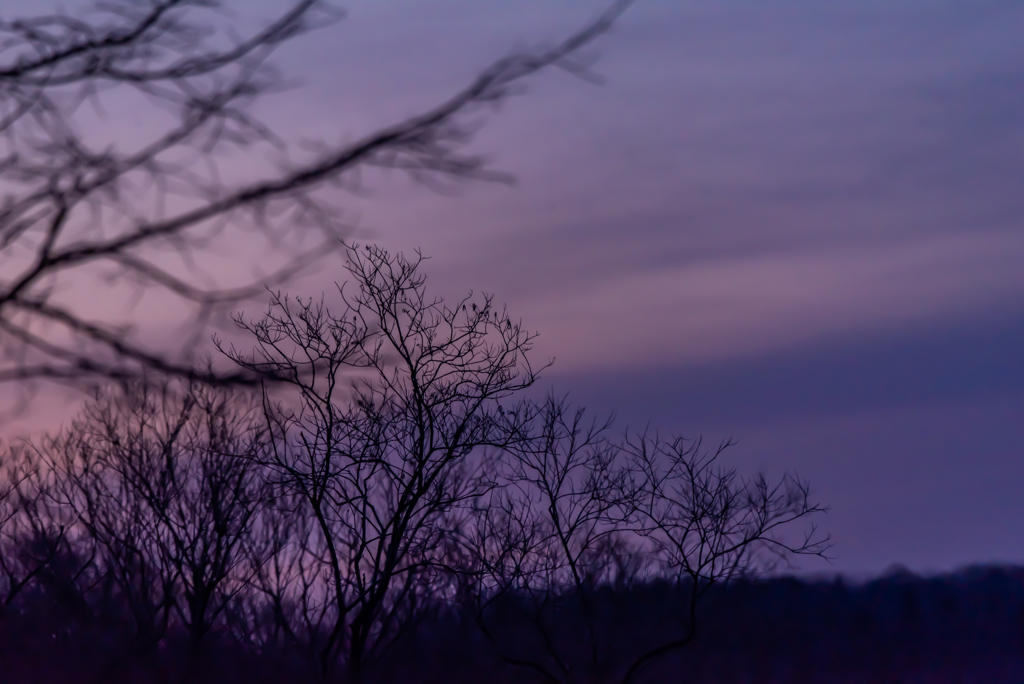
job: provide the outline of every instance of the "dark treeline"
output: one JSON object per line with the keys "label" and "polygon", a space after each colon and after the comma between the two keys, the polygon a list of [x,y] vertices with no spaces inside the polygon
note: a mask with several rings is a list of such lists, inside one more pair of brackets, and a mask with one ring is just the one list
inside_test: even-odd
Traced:
{"label": "dark treeline", "polygon": [[[701,633],[688,647],[651,666],[637,680],[647,682],[690,682],[694,684],[883,682],[893,684],[978,682],[994,684],[1024,682],[1024,568],[982,567],[928,579],[907,574],[890,575],[869,582],[805,581],[790,577],[759,581],[738,580],[710,591],[700,609]],[[249,639],[217,630],[198,659],[180,633],[167,635],[156,649],[140,650],[131,640],[132,618],[125,610],[118,616],[112,606],[76,606],[77,593],[66,593],[66,579],[48,570],[0,622],[0,671],[5,682],[297,682],[324,681],[308,660],[282,646],[253,647]],[[543,680],[505,663],[475,625],[471,609],[446,602],[432,606],[396,644],[390,657],[375,664],[363,677],[372,682],[485,682],[495,684]],[[679,628],[673,610],[687,600],[679,588],[659,581],[626,587],[601,586],[589,596],[601,609],[600,631],[615,635],[608,661],[645,649],[650,640],[670,636]],[[550,623],[551,631],[570,641],[580,619],[577,599],[568,595],[552,602],[561,607]],[[525,632],[534,627],[521,604],[505,610],[503,630]],[[608,681],[598,676],[585,681]]]}
{"label": "dark treeline", "polygon": [[720,597],[721,610],[708,610],[702,637],[678,664],[696,682],[848,682],[913,683],[970,682],[1024,682],[1024,567],[976,567],[943,576],[919,577],[907,572],[894,572],[868,583],[847,584],[843,580],[804,582],[792,578],[734,583]]}
{"label": "dark treeline", "polygon": [[823,509],[810,499],[808,485],[795,477],[742,476],[699,441],[619,432],[554,396],[538,402],[525,392],[538,378],[528,358],[534,336],[484,295],[450,303],[427,295],[421,262],[370,247],[349,250],[349,280],[329,302],[276,295],[263,317],[235,319],[244,336],[234,345],[218,343],[225,360],[266,379],[259,392],[178,380],[134,381],[98,390],[78,418],[58,433],[6,448],[0,456],[0,662],[3,681],[424,681],[657,682],[701,632],[704,605],[715,604],[715,589],[828,547],[808,519]]}
{"label": "dark treeline", "polygon": [[[1024,567],[972,567],[956,573],[925,577],[897,571],[867,582],[849,582],[840,577],[825,580],[788,577],[757,580],[736,580],[712,589],[699,609],[700,634],[689,646],[651,667],[640,680],[647,682],[687,682],[693,684],[833,684],[875,682],[884,684],[1013,683],[1024,681]],[[435,619],[423,625],[404,652],[408,655],[388,669],[386,681],[409,682],[481,681],[486,683],[531,681],[504,668],[482,641],[456,619]],[[685,601],[685,591],[662,582],[647,582],[629,587],[601,587],[591,598],[601,606],[602,629],[611,635],[608,663],[619,662],[676,629],[675,612]],[[570,610],[561,620],[570,633],[579,617]],[[467,653],[466,644],[476,644],[477,652]],[[513,616],[508,629],[518,624]],[[608,681],[599,676],[587,681]],[[579,603],[568,597],[565,604]]]}

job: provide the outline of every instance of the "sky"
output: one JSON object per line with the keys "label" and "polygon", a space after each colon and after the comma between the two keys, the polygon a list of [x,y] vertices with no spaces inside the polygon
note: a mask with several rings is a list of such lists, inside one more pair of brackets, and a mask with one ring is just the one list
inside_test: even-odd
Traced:
{"label": "sky", "polygon": [[[833,563],[803,562],[802,571],[875,575],[899,564],[920,572],[941,572],[976,563],[1024,563],[1024,316],[1024,11],[1020,2],[975,0],[638,0],[588,53],[603,81],[599,86],[554,69],[529,81],[525,92],[487,115],[472,147],[518,180],[513,186],[473,182],[441,195],[396,173],[368,173],[361,193],[337,197],[362,239],[428,254],[431,287],[451,297],[471,290],[491,292],[539,336],[534,359],[555,359],[542,383],[601,415],[614,412],[618,425],[737,442],[723,458],[743,471],[798,472],[831,509],[818,523],[834,540]],[[515,49],[555,42],[586,22],[604,7],[594,0],[351,0],[345,20],[285,46],[277,63],[295,87],[260,104],[259,115],[288,139],[348,140],[423,110],[454,92],[489,62]],[[306,295],[328,287],[337,274],[326,268],[292,287]],[[283,2],[259,0],[253,16],[270,16]]]}

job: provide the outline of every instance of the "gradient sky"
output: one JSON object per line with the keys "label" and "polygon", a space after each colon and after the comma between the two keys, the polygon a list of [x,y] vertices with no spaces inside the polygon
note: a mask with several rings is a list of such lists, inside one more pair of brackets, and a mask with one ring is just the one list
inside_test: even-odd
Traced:
{"label": "gradient sky", "polygon": [[[363,236],[399,250],[424,249],[433,286],[451,296],[471,289],[492,292],[540,336],[535,357],[557,359],[544,382],[600,413],[615,411],[621,427],[649,424],[663,432],[739,440],[727,459],[743,469],[797,470],[833,510],[819,521],[835,540],[835,564],[804,563],[804,570],[876,574],[898,562],[918,571],[940,571],[980,562],[1024,562],[1024,253],[1024,4],[979,0],[639,0],[591,53],[606,83],[597,87],[556,70],[539,76],[488,120],[473,146],[519,179],[516,186],[470,184],[443,196],[394,174],[370,174],[362,197],[339,196]],[[298,138],[346,140],[439,102],[492,60],[517,47],[555,41],[594,16],[604,5],[592,0],[352,0],[346,21],[302,39],[281,52],[281,70],[304,84],[260,106],[266,121]],[[295,286],[299,292],[314,293],[333,280],[328,270]],[[252,4],[267,15],[285,3],[263,0]]]}

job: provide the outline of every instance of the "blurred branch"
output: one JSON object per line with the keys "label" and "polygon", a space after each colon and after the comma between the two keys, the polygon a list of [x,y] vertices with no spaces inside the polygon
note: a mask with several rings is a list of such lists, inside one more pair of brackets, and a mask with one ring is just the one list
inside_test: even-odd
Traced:
{"label": "blurred branch", "polygon": [[[282,160],[288,157],[285,143],[250,113],[256,99],[281,85],[268,60],[278,46],[342,15],[320,0],[300,0],[265,28],[228,44],[201,14],[221,7],[215,0],[114,1],[101,3],[87,19],[58,14],[0,23],[0,143],[0,261],[1,381],[42,377],[68,381],[85,377],[129,378],[146,370],[222,383],[257,383],[256,374],[196,366],[191,343],[175,350],[142,342],[138,329],[114,325],[94,311],[97,297],[128,299],[159,294],[171,309],[198,329],[213,316],[299,275],[336,250],[349,231],[322,192],[362,166],[395,167],[422,179],[441,177],[507,181],[508,176],[488,168],[481,157],[464,151],[475,130],[466,115],[513,95],[513,85],[552,65],[583,75],[587,69],[572,57],[610,27],[630,2],[621,0],[590,24],[554,47],[508,55],[481,72],[467,87],[435,108],[341,146],[319,145],[312,160],[300,163],[279,161],[275,171],[261,180],[233,185],[222,180],[218,165],[237,152],[252,157],[254,145],[270,145]],[[81,113],[83,102],[106,112],[102,102],[134,93],[157,105],[171,125],[132,149],[127,142],[91,143]],[[221,285],[207,257],[227,247],[238,254],[241,229],[276,250],[280,263],[269,275],[231,286]],[[104,272],[107,290],[93,283]]]}

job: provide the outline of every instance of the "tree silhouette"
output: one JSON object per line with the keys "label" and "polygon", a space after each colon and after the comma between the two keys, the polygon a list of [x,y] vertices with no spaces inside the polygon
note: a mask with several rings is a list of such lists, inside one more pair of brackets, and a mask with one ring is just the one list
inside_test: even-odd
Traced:
{"label": "tree silhouette", "polygon": [[741,477],[735,469],[720,465],[720,456],[732,443],[727,441],[710,453],[703,450],[701,440],[676,438],[668,441],[641,435],[625,442],[624,449],[632,477],[626,495],[631,503],[631,522],[655,560],[657,574],[686,589],[687,600],[678,637],[657,643],[634,658],[620,681],[629,684],[650,664],[690,644],[698,632],[697,610],[700,599],[714,586],[739,578],[752,577],[800,555],[824,556],[832,544],[828,536],[820,534],[813,522],[801,533],[794,536],[790,528],[828,509],[811,500],[809,484],[790,472],[774,482],[761,473],[751,478]]}
{"label": "tree silhouette", "polygon": [[[758,573],[801,555],[824,556],[831,543],[812,526],[794,538],[791,527],[827,510],[811,500],[807,483],[790,474],[773,483],[761,474],[749,480],[717,464],[728,443],[708,455],[697,440],[664,440],[643,434],[612,441],[607,434],[609,425],[586,420],[583,410],[572,410],[564,400],[551,399],[533,409],[522,427],[524,438],[514,445],[498,487],[487,495],[465,536],[474,571],[468,591],[478,625],[502,661],[553,684],[601,682],[631,683],[651,665],[689,645],[697,635],[699,602],[713,586]],[[672,587],[672,596],[685,598],[674,610],[675,635],[656,634],[650,642],[630,637],[644,630],[628,607],[614,600],[608,589],[624,592],[637,583],[654,580]]]}
{"label": "tree silhouette", "polygon": [[11,446],[0,442],[0,617],[47,567],[68,546],[62,517],[47,506],[49,483],[42,463],[33,451],[24,445]]}
{"label": "tree silhouette", "polygon": [[247,579],[245,546],[264,504],[263,478],[252,455],[262,439],[260,424],[241,396],[197,385],[181,388],[172,382],[155,387],[145,383],[134,383],[125,391],[103,390],[68,429],[39,447],[56,478],[53,497],[74,516],[84,534],[99,548],[102,571],[115,583],[131,612],[138,641],[151,645],[163,638],[172,619],[179,621],[196,647],[213,628]]}
{"label": "tree silhouette", "polygon": [[[244,369],[279,381],[265,396],[264,408],[269,436],[261,463],[277,473],[277,481],[300,500],[293,514],[314,519],[314,534],[301,538],[297,580],[278,588],[300,593],[290,598],[304,606],[303,624],[326,673],[341,654],[356,678],[366,659],[378,655],[408,626],[420,604],[436,598],[443,585],[440,576],[452,564],[444,552],[448,514],[492,488],[482,449],[505,450],[522,438],[522,411],[504,402],[533,384],[537,376],[527,357],[534,338],[487,297],[468,296],[452,305],[427,294],[421,256],[412,260],[369,246],[348,251],[354,293],[341,286],[342,306],[332,311],[324,302],[275,296],[270,310],[261,320],[237,322],[255,338],[256,348],[250,354],[231,348],[224,351]],[[286,599],[278,594],[273,603],[283,605]],[[293,391],[282,396],[281,384]]]}

